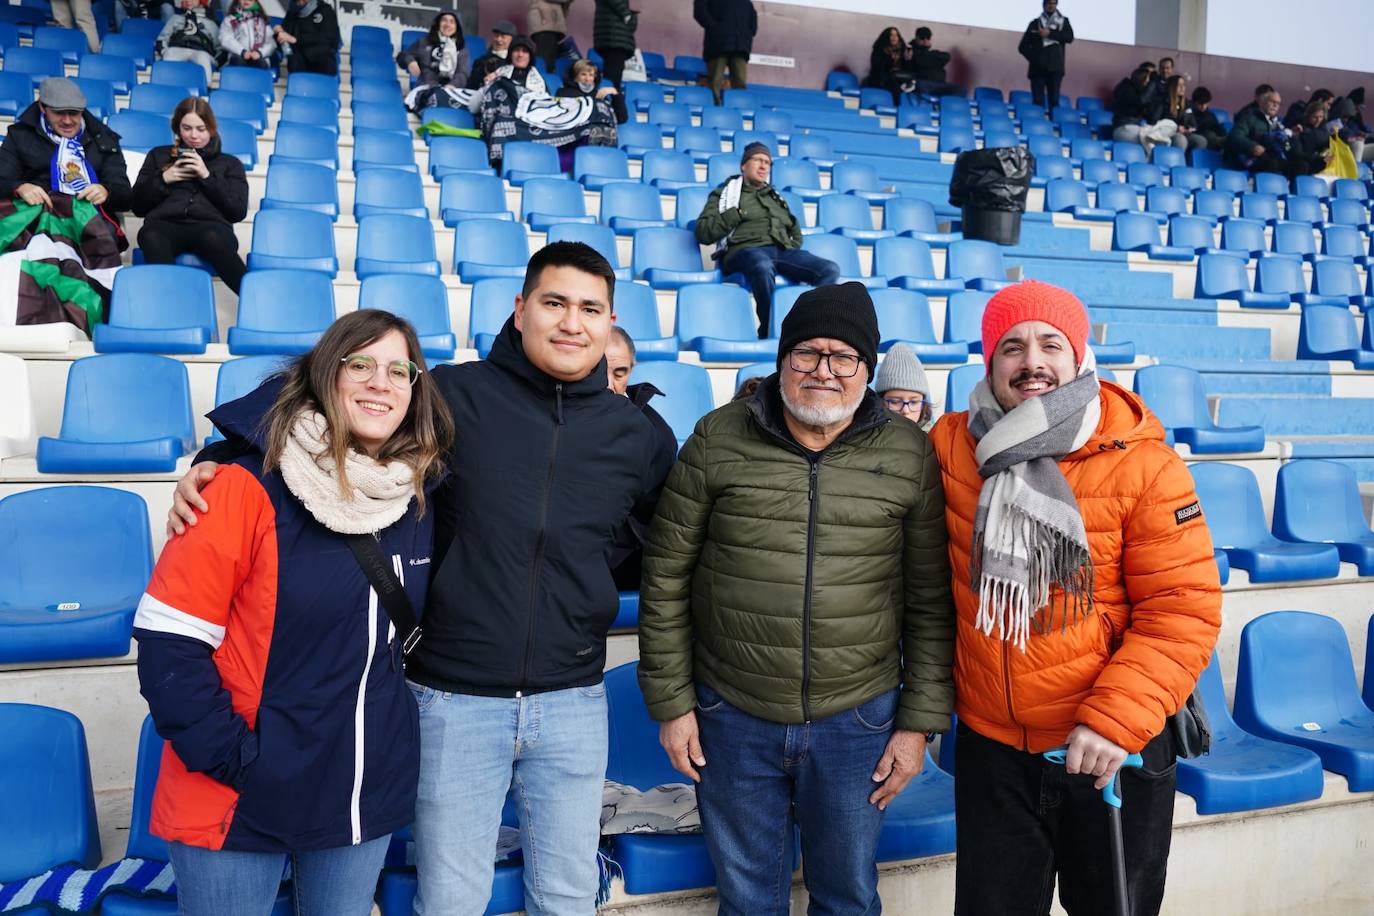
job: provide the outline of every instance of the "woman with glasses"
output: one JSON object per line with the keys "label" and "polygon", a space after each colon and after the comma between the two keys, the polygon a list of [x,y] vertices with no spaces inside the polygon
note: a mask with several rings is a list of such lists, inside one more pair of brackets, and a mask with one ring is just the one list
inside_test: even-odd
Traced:
{"label": "woman with glasses", "polygon": [[930,386],[923,368],[914,351],[907,344],[895,344],[885,355],[878,369],[875,388],[889,409],[916,423],[924,430],[928,430],[932,424],[933,405],[930,396]]}
{"label": "woman with glasses", "polygon": [[[151,831],[169,842],[182,916],[245,916],[270,912],[288,861],[298,916],[367,916],[373,895],[391,834],[413,820],[418,772],[418,711],[402,674],[402,641],[371,581],[398,586],[413,609],[423,608],[431,569],[433,513],[426,512],[426,498],[445,471],[441,459],[453,439],[453,421],[422,364],[421,348],[411,325],[385,311],[361,310],[337,320],[312,349],[251,395],[215,409],[210,419],[244,455],[220,466],[201,494],[209,508],[192,528],[166,544],[135,617],[140,686],[165,747],[152,808]],[[364,573],[349,536],[365,535],[385,572]]]}

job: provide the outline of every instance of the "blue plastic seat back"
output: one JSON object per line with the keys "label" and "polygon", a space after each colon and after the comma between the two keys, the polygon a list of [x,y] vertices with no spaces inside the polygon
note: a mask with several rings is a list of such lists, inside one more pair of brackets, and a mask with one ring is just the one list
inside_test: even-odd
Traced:
{"label": "blue plastic seat back", "polygon": [[1333,197],[1340,199],[1351,199],[1363,201],[1369,199],[1369,194],[1366,185],[1361,180],[1341,178],[1335,181],[1332,186]]}
{"label": "blue plastic seat back", "polygon": [[254,270],[245,275],[241,292],[236,326],[256,330],[279,332],[323,332],[335,319],[333,288],[329,275],[310,270]]}
{"label": "blue plastic seat back", "polygon": [[1240,203],[1240,214],[1242,218],[1264,220],[1277,220],[1279,215],[1278,200],[1275,195],[1267,193],[1252,192],[1241,194]]}
{"label": "blue plastic seat back", "polygon": [[867,230],[873,230],[870,204],[862,198],[846,194],[834,193],[820,198],[818,205],[818,224],[828,231],[844,228]]}
{"label": "blue plastic seat back", "polygon": [[1257,220],[1232,218],[1223,223],[1221,238],[1223,249],[1252,254],[1266,250],[1265,224]]}
{"label": "blue plastic seat back", "polygon": [[108,319],[110,324],[126,328],[155,329],[205,327],[211,342],[218,340],[212,280],[207,271],[185,266],[144,264],[126,267],[116,272]]}
{"label": "blue plastic seat back", "polygon": [[485,144],[479,139],[468,137],[437,136],[431,142],[429,152],[431,169],[438,167],[486,173],[490,173]]}
{"label": "blue plastic seat back", "polygon": [[353,167],[356,173],[363,164],[404,167],[408,169],[414,169],[416,164],[412,143],[409,137],[387,132],[371,131],[361,131],[354,136]]}
{"label": "blue plastic seat back", "polygon": [[377,274],[363,278],[359,299],[359,308],[383,310],[403,318],[413,326],[426,352],[449,351],[455,348],[452,340],[445,340],[442,345],[432,345],[429,340],[453,335],[453,329],[449,312],[447,291],[441,277],[416,274]]}
{"label": "blue plastic seat back", "polygon": [[737,157],[734,152],[713,154],[707,162],[707,173],[706,184],[712,188],[718,186],[731,177],[740,173],[740,165]]}
{"label": "blue plastic seat back", "polygon": [[742,366],[736,371],[735,386],[736,391],[747,381],[755,378],[764,379],[776,372],[776,365],[772,362],[761,362]]}
{"label": "blue plastic seat back", "polygon": [[[778,134],[790,134],[794,129],[794,117],[787,112],[767,109],[756,111],[753,121],[753,130]],[[801,155],[795,152],[790,152],[790,155]]]}
{"label": "blue plastic seat back", "polygon": [[1356,226],[1364,225],[1369,222],[1369,213],[1362,201],[1350,198],[1335,198],[1329,202],[1328,207],[1330,222],[1338,224]]}
{"label": "blue plastic seat back", "polygon": [[[278,123],[275,130],[276,138],[272,155],[292,159],[297,159],[325,165],[337,170],[339,166],[339,143],[337,134],[325,128],[304,124],[283,121]],[[431,147],[431,157],[435,153]],[[459,140],[466,138],[452,138]]]}
{"label": "blue plastic seat back", "polygon": [[1158,165],[1141,162],[1129,164],[1127,171],[1127,180],[1133,184],[1149,187],[1164,185],[1163,171]]}
{"label": "blue plastic seat back", "polygon": [[114,88],[112,83],[102,79],[78,77],[72,80],[81,90],[86,99],[86,110],[100,120],[106,120],[115,109]]}
{"label": "blue plastic seat back", "polygon": [[[1176,215],[1170,217],[1168,243],[1172,246],[1190,248],[1195,250],[1213,247],[1215,243],[1211,221],[1204,218],[1185,215]],[[1170,189],[1153,189],[1157,190],[1172,190]]]}
{"label": "blue plastic seat back", "polygon": [[1284,197],[1284,216],[1286,220],[1313,224],[1323,222],[1323,217],[1320,200],[1316,197],[1294,194]]}
{"label": "blue plastic seat back", "polygon": [[[1325,259],[1317,262],[1313,267],[1312,293],[1319,295],[1347,298],[1361,295],[1362,285],[1353,262],[1334,259]],[[1310,232],[1307,239],[1311,243]]]}
{"label": "blue plastic seat back", "polygon": [[659,319],[656,296],[653,289],[645,284],[618,280],[615,284],[615,300],[616,324],[624,329],[633,340],[654,340],[664,338]]}
{"label": "blue plastic seat back", "polygon": [[608,185],[601,191],[601,204],[599,218],[601,222],[607,223],[614,217],[623,217],[631,219],[643,219],[660,220],[664,219],[660,193],[657,188],[636,182],[622,182]]}
{"label": "blue plastic seat back", "polygon": [[1256,173],[1253,178],[1255,193],[1280,197],[1287,194],[1289,189],[1289,181],[1284,175],[1276,173]]}
{"label": "blue plastic seat back", "polygon": [[546,239],[548,244],[561,241],[574,241],[586,244],[605,257],[612,268],[619,270],[621,266],[614,232],[607,226],[582,222],[570,222],[568,223],[556,223],[549,228]]}
{"label": "blue plastic seat back", "polygon": [[1151,156],[1152,162],[1162,169],[1170,169],[1174,167],[1186,165],[1186,158],[1183,150],[1180,150],[1166,144],[1154,146]]}
{"label": "blue plastic seat back", "polygon": [[1147,160],[1144,149],[1139,143],[1123,141],[1114,141],[1112,145],[1112,161],[1118,164],[1125,164],[1129,166],[1138,163],[1145,164]]}
{"label": "blue plastic seat back", "polygon": [[337,134],[339,129],[339,112],[336,104],[333,100],[302,96],[290,96],[283,98],[280,108],[280,122],[305,124],[326,128]]}
{"label": "blue plastic seat back", "polygon": [[526,264],[529,257],[527,234],[524,225],[509,221],[477,219],[458,222],[455,233],[455,261],[489,265],[517,266]]}
{"label": "blue plastic seat back", "polygon": [[953,294],[947,298],[944,338],[946,342],[963,341],[968,343],[971,352],[982,352],[981,326],[983,313],[992,294],[986,292],[967,290]]}
{"label": "blue plastic seat back", "polygon": [[789,157],[774,160],[772,171],[772,183],[779,188],[819,188],[821,184],[819,167],[812,161]]}
{"label": "blue plastic seat back", "polygon": [[1246,262],[1236,257],[1225,254],[1204,254],[1198,260],[1198,296],[1208,297],[1237,298],[1236,294],[1250,291]]}
{"label": "blue plastic seat back", "polygon": [[1249,186],[1249,176],[1243,172],[1226,169],[1219,169],[1213,172],[1212,181],[1212,188],[1237,194],[1247,191]]}
{"label": "blue plastic seat back", "polygon": [[[176,105],[192,93],[184,86],[162,84],[143,83],[132,86],[129,102],[128,110],[146,112],[161,116],[166,123]],[[170,127],[166,127],[166,132],[170,135]]]}
{"label": "blue plastic seat back", "polygon": [[192,447],[194,435],[189,382],[184,364],[170,358],[148,354],[118,353],[74,360],[69,371],[61,427],[61,439],[96,443],[133,442],[171,437],[182,441],[186,450]]}
{"label": "blue plastic seat back", "polygon": [[692,115],[689,106],[660,101],[650,103],[648,114],[649,123],[664,127],[684,127],[692,125]]}
{"label": "blue plastic seat back", "polygon": [[665,396],[654,399],[653,406],[669,425],[680,445],[688,438],[699,419],[714,408],[714,403],[709,373],[703,366],[674,361],[652,360],[639,362],[632,371],[631,383],[652,382]]}
{"label": "blue plastic seat back", "polygon": [[1166,429],[1189,428],[1209,428],[1213,426],[1201,377],[1197,371],[1185,367],[1160,364],[1141,368],[1135,373],[1134,388]]}
{"label": "blue plastic seat back", "polygon": [[255,168],[257,163],[257,134],[255,128],[249,123],[228,118],[220,118],[218,122],[222,152],[239,159],[246,171]]}
{"label": "blue plastic seat back", "polygon": [[977,149],[976,137],[971,126],[942,121],[938,135],[937,148],[940,153],[957,153]]}
{"label": "blue plastic seat back", "polygon": [[[1303,307],[1300,318],[1299,358],[1316,359],[1328,359],[1351,358],[1351,352],[1360,350],[1360,340],[1353,316],[1347,307],[1319,304],[1310,304]],[[1344,358],[1337,354],[1345,354]]]}
{"label": "blue plastic seat back", "polygon": [[1147,188],[1145,209],[1152,213],[1166,214],[1172,218],[1188,212],[1187,196],[1178,188],[1154,185]]}
{"label": "blue plastic seat back", "polygon": [[1314,254],[1316,249],[1311,224],[1286,221],[1280,221],[1273,226],[1271,237],[1274,252],[1299,255]]}
{"label": "blue plastic seat back", "polygon": [[1089,205],[1086,186],[1082,182],[1067,178],[1050,179],[1046,186],[1044,200],[1045,210],[1049,212],[1064,212],[1076,207],[1085,207]]}
{"label": "blue plastic seat back", "polygon": [[[353,103],[379,104],[399,101],[402,97],[400,88],[390,74],[383,75],[380,65],[377,72],[363,66],[367,62],[356,59],[353,63],[353,78],[351,86]],[[376,78],[369,78],[366,74],[376,72]],[[445,109],[451,111],[456,109]]]}
{"label": "blue plastic seat back", "polygon": [[993,243],[979,240],[962,240],[951,243],[947,257],[947,277],[963,279],[985,278],[1000,280],[1006,279],[1006,270],[1000,247]]}
{"label": "blue plastic seat back", "polygon": [[818,256],[835,262],[838,267],[841,277],[858,277],[862,274],[856,240],[837,235],[825,234],[815,234],[803,237],[803,249]]}
{"label": "blue plastic seat back", "polygon": [[1300,294],[1307,292],[1301,263],[1295,259],[1283,258],[1264,258],[1259,261],[1257,268],[1257,291],[1265,293]]}
{"label": "blue plastic seat back", "polygon": [[678,289],[676,316],[676,334],[683,343],[702,337],[730,340],[757,340],[756,320],[751,295],[743,288],[729,284],[691,284]]}
{"label": "blue plastic seat back", "polygon": [[711,127],[721,131],[735,131],[744,129],[743,115],[737,110],[708,106],[703,108],[702,115],[702,126]]}
{"label": "blue plastic seat back", "polygon": [[1251,620],[1242,630],[1235,696],[1235,718],[1241,727],[1251,730],[1260,725],[1264,731],[1303,736],[1305,722],[1329,728],[1344,723],[1369,722],[1373,713],[1361,702],[1347,635],[1341,624],[1332,617],[1301,611],[1274,611]]}
{"label": "blue plastic seat back", "polygon": [[[773,153],[777,155],[779,148],[779,137],[774,131],[760,129],[753,129],[737,132],[732,141],[732,149],[741,152],[751,143],[757,142],[762,143]],[[735,90],[727,90],[728,93]]]}
{"label": "blue plastic seat back", "polygon": [[586,217],[584,192],[581,184],[560,178],[531,178],[522,185],[520,218],[527,221],[532,213],[550,216]]}
{"label": "blue plastic seat back", "polygon": [[1195,190],[1193,197],[1193,211],[1195,215],[1213,217],[1231,217],[1234,213],[1234,195],[1228,191],[1208,189]]}
{"label": "blue plastic seat back", "polygon": [[573,177],[579,180],[586,176],[624,179],[629,181],[628,158],[622,150],[612,147],[590,146],[582,146],[577,148],[574,154]]}
{"label": "blue plastic seat back", "polygon": [[[1070,164],[1070,173],[1062,177],[1073,178],[1071,171],[1072,163],[1064,155],[1063,144],[1059,138],[1048,133],[1037,134],[1027,131],[1027,147],[1037,160],[1037,174],[1042,174],[1038,169],[1039,160],[1050,159],[1063,159]],[[1060,177],[1047,175],[1046,177]]]}
{"label": "blue plastic seat back", "polygon": [[885,88],[863,87],[860,89],[859,104],[860,109],[873,109],[881,107],[893,107],[893,95]]}
{"label": "blue plastic seat back", "polygon": [[899,237],[878,239],[874,244],[873,268],[876,275],[890,277],[911,277],[927,279],[935,279],[935,274],[931,249],[927,243],[916,239]]}
{"label": "blue plastic seat back", "polygon": [[932,343],[936,341],[929,304],[925,295],[914,291],[889,287],[870,291],[877,317],[880,336],[882,342],[893,341]]}
{"label": "blue plastic seat back", "polygon": [[1202,169],[1180,165],[1170,168],[1170,186],[1188,192],[1207,188],[1208,173]]}
{"label": "blue plastic seat back", "polygon": [[826,87],[827,92],[836,91],[843,91],[849,89],[859,89],[859,81],[856,75],[848,71],[840,70],[832,70],[827,74]]}
{"label": "blue plastic seat back", "polygon": [[1073,179],[1073,168],[1070,160],[1055,152],[1048,155],[1035,157],[1035,175],[1048,181],[1056,179]]}
{"label": "blue plastic seat back", "polygon": [[208,100],[218,119],[229,118],[251,123],[258,132],[265,130],[267,121],[268,107],[262,97],[256,93],[251,92],[216,89],[211,91]]}
{"label": "blue plastic seat back", "polygon": [[626,82],[624,88],[626,105],[632,108],[646,108],[654,102],[662,103],[666,97],[666,88],[662,85],[650,82]]}
{"label": "blue plastic seat back", "polygon": [[635,277],[642,277],[647,269],[656,268],[678,271],[700,271],[704,269],[700,249],[694,235],[684,229],[672,228],[642,228],[635,234],[632,255],[632,266]]}
{"label": "blue plastic seat back", "polygon": [[460,173],[446,176],[440,183],[440,211],[459,210],[471,213],[488,212],[494,214],[507,212],[504,181],[495,175],[474,173]]}
{"label": "blue plastic seat back", "polygon": [[910,231],[935,232],[937,228],[934,207],[929,201],[916,198],[897,197],[891,198],[884,202],[883,228],[899,233]]}
{"label": "blue plastic seat back", "polygon": [[674,103],[681,105],[688,105],[693,111],[706,107],[713,107],[715,103],[710,88],[706,86],[689,84],[677,86],[674,91]]}
{"label": "blue plastic seat back", "polygon": [[133,60],[127,57],[96,53],[90,53],[83,57],[79,66],[78,75],[83,78],[104,80],[110,83],[116,94],[126,96],[130,93],[132,86],[137,83],[137,68]]}
{"label": "blue plastic seat back", "polygon": [[339,77],[319,73],[299,71],[289,73],[286,88],[286,96],[301,96],[328,99],[338,101],[340,97]]}
{"label": "blue plastic seat back", "polygon": [[718,130],[712,127],[683,126],[677,129],[674,139],[674,149],[679,151],[717,153],[721,151],[721,138]]}
{"label": "blue plastic seat back", "polygon": [[[268,209],[279,207],[288,207],[333,215],[338,213],[338,179],[336,171],[328,167],[305,162],[281,161],[272,165],[268,170],[263,199],[270,203]],[[257,215],[262,216],[265,210]]]}
{"label": "blue plastic seat back", "polygon": [[[0,883],[36,877],[54,866],[74,861],[93,869],[101,857],[85,732],[79,719],[69,712],[36,705],[5,703],[0,704],[0,730],[6,737],[0,748],[0,780],[10,796],[0,808]],[[69,568],[82,566],[72,561],[71,547],[43,539],[58,561]],[[46,520],[55,527],[63,528],[72,520],[57,517]],[[103,552],[108,545],[98,543],[85,545],[94,553]]]}
{"label": "blue plastic seat back", "polygon": [[[153,800],[165,742],[157,733],[151,715],[145,717],[140,730],[136,759],[131,820],[125,856],[159,862],[168,861],[167,842],[151,832],[151,817]],[[270,357],[256,357],[260,359],[270,359]]]}
{"label": "blue plastic seat back", "polygon": [[[605,680],[609,726],[609,742],[606,779],[643,789],[680,781],[684,778],[675,771],[657,739],[659,726],[650,716],[637,683],[637,661],[606,671]],[[659,402],[667,399],[655,399],[655,409]]]}
{"label": "blue plastic seat back", "polygon": [[1090,139],[1076,139],[1071,142],[1071,156],[1076,159],[1106,159],[1106,150],[1101,141]]}
{"label": "blue plastic seat back", "polygon": [[[352,106],[353,122],[353,131],[355,135],[364,130],[390,131],[410,136],[410,132],[407,112],[403,105],[396,103],[366,103],[358,102]],[[336,106],[335,100],[296,96],[288,98],[310,98],[314,101]]]}
{"label": "blue plastic seat back", "polygon": [[1120,212],[1115,216],[1112,247],[1116,250],[1127,251],[1145,251],[1149,246],[1160,244],[1159,225],[1152,216],[1142,213]]}
{"label": "blue plastic seat back", "polygon": [[205,96],[208,91],[208,83],[205,71],[199,64],[186,61],[157,60],[152,65],[150,83],[185,87],[198,96]]}
{"label": "blue plastic seat back", "polygon": [[28,74],[34,85],[49,76],[64,76],[64,65],[61,52],[53,49],[30,47],[11,47],[5,50],[4,59],[5,71]]}
{"label": "blue plastic seat back", "polygon": [[362,217],[358,225],[357,258],[397,264],[420,264],[431,262],[438,263],[433,231],[429,219],[408,215],[385,213]]}
{"label": "blue plastic seat back", "polygon": [[1348,543],[1365,542],[1374,545],[1374,535],[1363,515],[1361,494],[1355,471],[1348,465],[1333,461],[1307,459],[1285,462],[1279,470],[1275,493],[1273,533],[1280,538],[1291,541]]}
{"label": "blue plastic seat back", "polygon": [[230,359],[221,363],[217,373],[214,405],[218,406],[246,395],[254,390],[267,378],[286,368],[288,358],[280,355],[254,355]]}
{"label": "blue plastic seat back", "polygon": [[509,277],[482,278],[473,285],[470,311],[469,332],[475,341],[478,334],[496,335],[513,313],[515,297],[521,293],[524,279]]}
{"label": "blue plastic seat back", "polygon": [[260,96],[266,104],[270,105],[275,100],[274,85],[274,75],[271,70],[240,66],[228,66],[220,70],[218,88],[221,90],[251,92]]}
{"label": "blue plastic seat back", "polygon": [[617,127],[617,143],[620,148],[642,148],[655,149],[662,148],[662,135],[655,125],[644,123],[627,123]]}
{"label": "blue plastic seat back", "polygon": [[1098,208],[1120,212],[1125,211],[1136,211],[1140,209],[1137,192],[1132,186],[1114,181],[1100,183],[1096,189],[1096,204]]}
{"label": "blue plastic seat back", "polygon": [[648,185],[659,180],[694,183],[696,179],[695,167],[690,157],[684,153],[673,150],[652,150],[644,154],[641,181]]}
{"label": "blue plastic seat back", "polygon": [[1341,257],[1356,258],[1363,256],[1366,252],[1364,243],[1359,230],[1351,226],[1334,225],[1326,227],[1322,234],[1322,246],[1321,250],[1323,254]]}
{"label": "blue plastic seat back", "polygon": [[110,33],[104,36],[101,50],[104,55],[126,58],[133,62],[138,70],[147,70],[154,55],[155,38],[128,34],[127,30],[123,33]]}
{"label": "blue plastic seat back", "polygon": [[1118,169],[1114,163],[1105,159],[1084,159],[1081,165],[1081,180],[1086,184],[1094,186],[1107,182],[1114,183],[1118,180]]}
{"label": "blue plastic seat back", "polygon": [[1265,516],[1258,485],[1253,473],[1245,467],[1226,463],[1209,461],[1196,463],[1189,466],[1211,535],[1214,547],[1239,548],[1268,542],[1271,537]]}
{"label": "blue plastic seat back", "polygon": [[[677,200],[675,214],[675,223],[679,228],[692,229],[707,201],[712,190],[710,187],[692,186],[679,189],[676,195]],[[793,213],[802,213],[800,206]]]}
{"label": "blue plastic seat back", "polygon": [[986,375],[983,365],[964,365],[953,368],[947,376],[944,407],[944,412],[960,412],[969,410],[969,399],[978,382]]}
{"label": "blue plastic seat back", "polygon": [[1014,132],[987,129],[984,136],[984,148],[1014,148],[1019,145],[1019,140]]}
{"label": "blue plastic seat back", "polygon": [[556,147],[527,141],[516,141],[505,144],[501,169],[503,175],[508,175],[513,171],[558,176],[560,172],[558,153]]}

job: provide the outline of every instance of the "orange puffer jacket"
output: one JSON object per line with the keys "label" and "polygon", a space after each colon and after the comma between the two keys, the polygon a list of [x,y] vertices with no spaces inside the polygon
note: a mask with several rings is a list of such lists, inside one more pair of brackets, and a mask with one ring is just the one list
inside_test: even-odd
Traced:
{"label": "orange puffer jacket", "polygon": [[1210,539],[1188,469],[1164,440],[1162,427],[1137,396],[1109,382],[1101,383],[1101,424],[1085,445],[1059,462],[1084,518],[1093,565],[1093,610],[1075,621],[1057,587],[1052,594],[1053,624],[1045,633],[1046,609],[1035,615],[1025,653],[995,631],[988,637],[974,626],[979,601],[969,584],[971,533],[982,483],[965,412],[944,415],[930,435],[943,476],[954,594],[957,611],[955,667],[956,709],[963,722],[982,735],[1035,754],[1063,744],[1074,724],[1083,724],[1131,752],[1139,752],[1187,698],[1209,659],[1221,624],[1221,591]]}

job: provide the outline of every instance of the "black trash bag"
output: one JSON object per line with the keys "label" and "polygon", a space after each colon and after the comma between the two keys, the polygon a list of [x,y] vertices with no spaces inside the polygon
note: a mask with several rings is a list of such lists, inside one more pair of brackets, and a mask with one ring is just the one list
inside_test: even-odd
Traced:
{"label": "black trash bag", "polygon": [[961,153],[956,160],[949,190],[950,205],[986,210],[1024,213],[1034,167],[1034,157],[1023,147],[972,150]]}

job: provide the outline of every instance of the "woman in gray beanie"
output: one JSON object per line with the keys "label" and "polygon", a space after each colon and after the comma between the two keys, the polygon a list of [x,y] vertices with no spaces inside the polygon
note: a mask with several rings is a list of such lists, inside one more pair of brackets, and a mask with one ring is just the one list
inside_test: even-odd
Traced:
{"label": "woman in gray beanie", "polygon": [[878,369],[875,388],[887,407],[920,426],[924,430],[929,429],[933,420],[933,402],[930,396],[930,385],[919,359],[909,345],[900,343],[894,345],[886,354]]}

